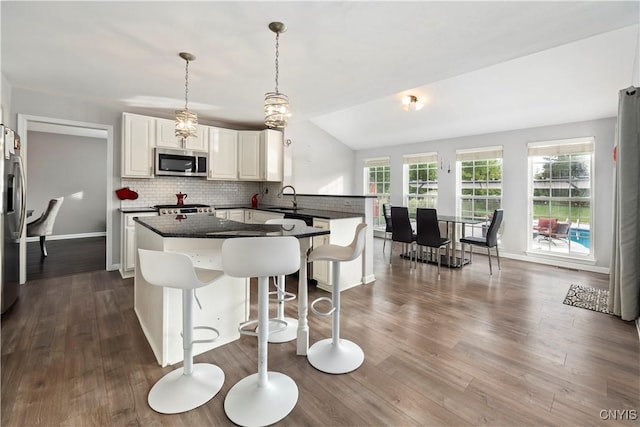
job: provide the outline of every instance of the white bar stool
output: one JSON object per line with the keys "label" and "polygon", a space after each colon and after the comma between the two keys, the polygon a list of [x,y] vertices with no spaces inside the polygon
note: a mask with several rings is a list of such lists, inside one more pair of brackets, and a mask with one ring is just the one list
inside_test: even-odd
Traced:
{"label": "white bar stool", "polygon": [[[276,319],[282,321],[286,322],[287,326],[283,330],[269,334],[268,342],[272,343],[280,343],[292,341],[297,338],[298,319],[284,316],[284,302],[296,300],[296,295],[290,292],[286,292],[285,287],[285,275],[281,275],[273,278],[276,288],[276,292],[269,292],[269,295],[276,295],[277,309]],[[304,220],[288,218],[272,219],[266,221],[265,224],[275,224],[280,225],[286,230],[290,230],[294,227],[303,228],[307,226]],[[280,325],[270,323],[270,327],[276,328]]]}
{"label": "white bar stool", "polygon": [[[357,226],[353,242],[348,246],[342,246],[329,244],[317,247],[310,253],[308,258],[310,262],[317,261],[332,261],[332,298],[322,297],[315,300],[311,303],[310,308],[314,314],[325,317],[333,315],[332,332],[332,338],[318,341],[309,348],[307,355],[309,363],[318,370],[333,374],[341,374],[350,372],[358,368],[364,362],[364,352],[359,346],[351,341],[340,338],[340,263],[353,260],[363,252],[365,244],[365,234],[366,224],[362,223]],[[328,301],[332,302],[332,308],[327,312],[321,312],[315,309],[315,305],[322,301]]]}
{"label": "white bar stool", "polygon": [[[298,270],[300,265],[300,248],[298,240],[291,236],[232,238],[225,240],[222,246],[222,262],[224,273],[232,277],[258,278],[258,321],[249,321],[241,324],[239,330],[241,334],[258,336],[258,372],[242,379],[233,386],[227,394],[224,403],[225,412],[230,420],[241,426],[264,426],[272,424],[282,419],[294,409],[298,399],[298,388],[293,379],[281,373],[267,371],[268,353],[268,336],[270,332],[270,323],[275,322],[284,327],[286,322],[275,320],[269,321],[268,291],[269,285],[269,277],[290,274]],[[255,332],[249,331],[247,327],[257,323],[258,327]]]}
{"label": "white bar stool", "polygon": [[[223,386],[225,375],[219,366],[206,363],[193,364],[193,343],[213,342],[219,336],[219,332],[214,328],[203,326],[193,327],[193,301],[196,297],[195,289],[211,284],[224,275],[220,270],[207,270],[193,267],[192,261],[186,254],[138,249],[140,270],[143,277],[150,285],[173,288],[182,290],[183,316],[183,340],[184,358],[183,367],[173,370],[156,382],[149,392],[148,401],[151,408],[157,412],[165,414],[174,414],[188,411],[204,404],[216,395]],[[216,334],[216,338],[205,340],[193,340],[193,332],[196,328],[212,331]]]}

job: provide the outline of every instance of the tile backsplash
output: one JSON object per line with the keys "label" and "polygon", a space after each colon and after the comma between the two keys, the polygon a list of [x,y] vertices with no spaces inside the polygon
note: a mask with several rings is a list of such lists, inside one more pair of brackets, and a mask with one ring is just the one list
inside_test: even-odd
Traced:
{"label": "tile backsplash", "polygon": [[[281,188],[281,183],[266,182],[232,181],[215,181],[197,178],[177,177],[156,177],[152,179],[121,179],[121,187],[128,187],[139,194],[137,200],[121,200],[121,207],[144,207],[162,204],[175,204],[177,200],[175,195],[180,192],[188,195],[185,204],[199,203],[215,206],[250,206],[253,194],[259,193],[259,205],[292,207],[292,189],[286,189],[284,196],[276,197]],[[364,213],[366,199],[361,197],[297,194],[298,208],[316,209],[356,213]]]}
{"label": "tile backsplash", "polygon": [[188,195],[184,202],[189,204],[196,203],[211,205],[250,205],[252,195],[261,192],[261,182],[215,181],[197,178],[177,177],[156,177],[152,179],[121,179],[121,187],[128,187],[139,194],[137,200],[121,200],[121,207],[132,207],[151,206],[159,204],[175,204],[177,200],[175,195],[180,192]]}

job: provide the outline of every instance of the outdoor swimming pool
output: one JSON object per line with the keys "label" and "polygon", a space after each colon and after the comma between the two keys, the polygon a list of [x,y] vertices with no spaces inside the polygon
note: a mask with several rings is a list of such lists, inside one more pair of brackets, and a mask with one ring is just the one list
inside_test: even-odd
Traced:
{"label": "outdoor swimming pool", "polygon": [[574,228],[570,228],[569,237],[572,242],[575,242],[580,244],[586,248],[590,248],[590,230],[583,228]]}

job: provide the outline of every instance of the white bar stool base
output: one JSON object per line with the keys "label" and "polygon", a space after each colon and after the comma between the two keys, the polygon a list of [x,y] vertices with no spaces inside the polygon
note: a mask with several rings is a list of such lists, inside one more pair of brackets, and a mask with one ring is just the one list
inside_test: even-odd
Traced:
{"label": "white bar stool base", "polygon": [[[297,337],[298,320],[290,317],[286,317],[283,319],[287,324],[285,329],[281,331],[270,333],[268,340],[269,343],[282,343],[292,341],[296,339]],[[281,325],[274,323],[272,324],[270,323],[269,329],[272,330],[279,328]]]}
{"label": "white bar stool base", "polygon": [[236,424],[243,426],[266,426],[274,423],[286,417],[294,408],[298,399],[298,388],[295,382],[289,376],[276,372],[267,372],[267,384],[263,387],[258,387],[258,374],[253,374],[242,379],[231,388],[227,394],[224,403],[224,408],[228,418]]}
{"label": "white bar stool base", "polygon": [[173,414],[185,412],[203,405],[215,396],[221,390],[225,377],[224,373],[218,366],[204,363],[193,364],[193,375],[183,375],[183,368],[179,368],[167,374],[157,381],[148,394],[148,404],[154,411],[165,414]]}
{"label": "white bar stool base", "polygon": [[323,372],[334,374],[341,374],[350,372],[358,368],[364,362],[364,352],[358,345],[351,341],[340,338],[339,345],[333,345],[331,337],[314,343],[309,349],[307,354],[307,358],[310,364],[315,368]]}

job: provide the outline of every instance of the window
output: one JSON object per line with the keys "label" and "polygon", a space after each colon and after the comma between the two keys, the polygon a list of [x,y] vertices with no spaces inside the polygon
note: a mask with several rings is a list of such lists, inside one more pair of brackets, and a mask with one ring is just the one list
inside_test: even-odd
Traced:
{"label": "window", "polygon": [[416,208],[436,208],[437,204],[438,178],[437,153],[426,153],[424,154],[408,155],[404,157],[404,205],[408,207],[409,215],[412,218],[416,218]]}
{"label": "window", "polygon": [[501,209],[502,187],[502,146],[496,147],[488,147],[469,150],[458,150],[456,154],[458,173],[458,211],[461,217],[483,220],[483,223],[473,226],[466,226],[465,235],[484,236],[490,222],[490,218],[495,209]]}
{"label": "window", "polygon": [[592,257],[592,242],[590,229],[593,203],[592,182],[593,138],[581,138],[571,140],[531,143],[528,148],[530,177],[530,208],[531,216],[530,249],[534,251],[566,255],[572,257]]}
{"label": "window", "polygon": [[382,208],[382,204],[389,203],[390,197],[390,162],[388,157],[383,158],[369,159],[364,159],[364,194],[377,196],[377,200],[374,206],[373,220],[375,228],[385,228],[385,221]]}

